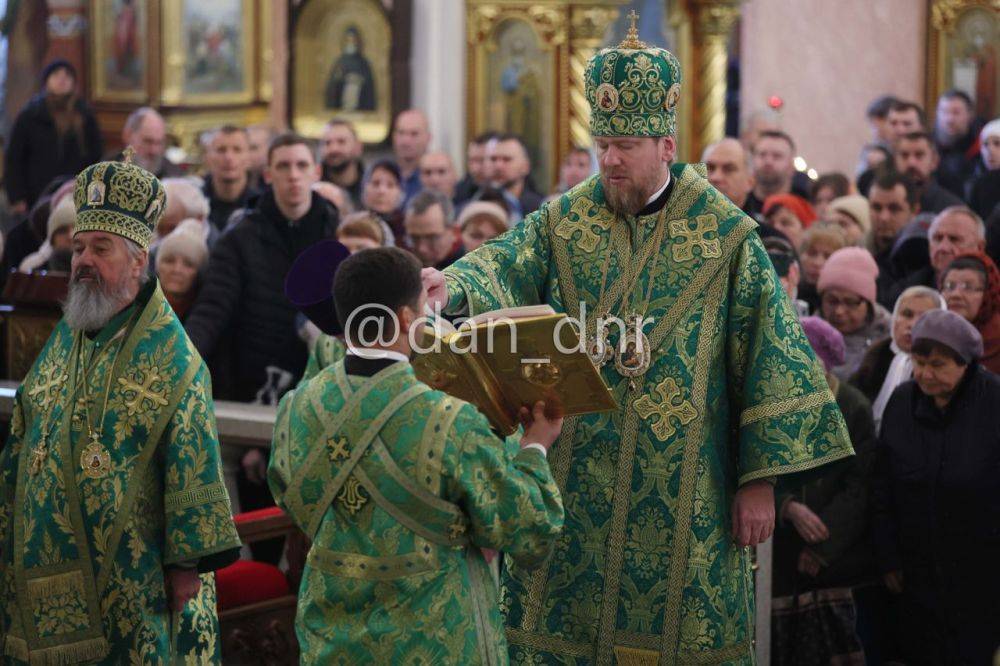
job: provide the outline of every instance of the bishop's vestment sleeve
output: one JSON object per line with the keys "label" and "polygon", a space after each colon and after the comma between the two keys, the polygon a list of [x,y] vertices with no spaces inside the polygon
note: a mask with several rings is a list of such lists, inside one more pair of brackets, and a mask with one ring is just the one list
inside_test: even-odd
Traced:
{"label": "bishop's vestment sleeve", "polygon": [[211,396],[210,378],[207,368],[202,365],[181,400],[164,434],[166,441],[166,478],[164,494],[166,548],[164,555],[164,565],[196,561],[200,571],[211,571],[237,560],[240,543],[233,520],[229,496],[223,481],[220,448]]}
{"label": "bishop's vestment sleeve", "polygon": [[465,405],[456,418],[449,435],[458,445],[446,447],[446,456],[454,456],[454,460],[444,460],[443,470],[453,475],[446,482],[450,499],[460,506],[470,521],[469,534],[474,545],[501,551],[515,558],[519,564],[528,565],[543,559],[562,528],[564,515],[561,497],[544,455],[533,449],[512,451],[508,445],[493,434],[486,419],[470,405]]}
{"label": "bishop's vestment sleeve", "polygon": [[[0,452],[0,597],[7,599],[15,598],[13,567],[4,567],[3,563],[13,546],[13,530],[14,502],[20,453],[24,434],[24,420],[21,399],[21,389],[18,389],[14,401],[9,437]],[[0,635],[4,635],[8,628],[3,626],[5,614],[0,612]]]}
{"label": "bishop's vestment sleeve", "polygon": [[447,281],[449,300],[444,313],[455,315],[466,313],[470,316],[503,308],[538,304],[544,301],[544,288],[550,267],[551,251],[545,223],[550,206],[545,206],[528,216],[514,228],[501,236],[485,243],[479,248],[461,258],[444,271]]}
{"label": "bishop's vestment sleeve", "polygon": [[736,464],[739,485],[758,479],[801,472],[853,454],[845,422],[831,392],[821,365],[814,354],[758,236],[752,231],[741,247],[730,276],[730,298],[726,335],[728,342],[727,361],[732,403],[738,419]]}

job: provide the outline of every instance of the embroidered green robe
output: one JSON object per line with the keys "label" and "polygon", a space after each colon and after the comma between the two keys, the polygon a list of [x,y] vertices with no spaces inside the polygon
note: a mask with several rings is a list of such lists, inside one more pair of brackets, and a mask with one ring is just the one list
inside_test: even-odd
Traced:
{"label": "embroidered green robe", "polygon": [[[105,664],[219,663],[218,627],[213,570],[237,558],[239,542],[223,481],[208,371],[155,282],[143,288],[136,302],[91,339],[59,323],[16,395],[10,436],[0,455],[0,626],[6,663],[63,664],[95,661]],[[202,575],[201,592],[178,613],[170,612],[163,567],[198,565]],[[90,477],[81,468],[81,452],[89,444],[91,427],[101,434],[101,445],[109,456],[106,476]]]}
{"label": "embroidered green robe", "polygon": [[473,406],[434,390],[417,380],[409,363],[396,362],[371,377],[347,375],[340,361],[285,396],[279,406],[268,478],[275,499],[313,540],[299,592],[296,630],[305,664],[496,664],[508,661],[496,590],[479,548],[501,549],[527,567],[544,557],[563,524],[562,504],[544,456],[535,449],[510,452],[490,430],[488,422]]}
{"label": "embroidered green robe", "polygon": [[[609,361],[601,372],[620,404],[619,411],[568,419],[549,459],[565,504],[565,527],[546,563],[532,571],[513,565],[504,572],[501,597],[513,663],[748,663],[752,661],[753,591],[748,549],[737,548],[730,534],[732,500],[738,486],[752,480],[800,472],[852,454],[842,416],[750,220],[690,165],[673,166],[674,188],[660,214],[617,221],[606,205],[597,175],[528,217],[514,229],[447,268],[448,314],[544,303],[578,318],[585,303],[589,335],[595,331],[604,261],[608,261],[606,293],[624,303],[610,312],[624,317],[633,305],[653,321],[644,328],[652,350],[651,366],[633,385]],[[624,276],[654,244],[658,225],[666,225],[659,259],[646,262],[631,293],[624,293]],[[612,325],[611,343],[618,348],[620,329]],[[649,286],[649,308],[642,307]]]}
{"label": "embroidered green robe", "polygon": [[318,338],[310,351],[306,367],[300,385],[316,375],[323,369],[330,366],[343,359],[346,353],[346,344],[337,337],[322,333]]}

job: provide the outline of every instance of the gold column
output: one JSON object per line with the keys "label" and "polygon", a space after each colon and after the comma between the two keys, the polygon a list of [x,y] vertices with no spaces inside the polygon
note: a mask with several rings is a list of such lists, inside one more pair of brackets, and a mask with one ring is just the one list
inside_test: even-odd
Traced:
{"label": "gold column", "polygon": [[[570,85],[568,114],[569,128],[569,144],[573,146],[590,146],[592,141],[589,129],[590,111],[588,102],[585,95],[585,83],[584,76],[588,62],[601,45],[606,29],[618,18],[619,8],[613,5],[609,6],[573,7],[571,13],[570,49],[569,64]],[[567,150],[570,146],[563,146]]]}
{"label": "gold column", "polygon": [[740,14],[741,0],[687,0],[687,10],[690,18],[692,67],[685,74],[693,112],[689,115],[688,132],[690,137],[688,161],[699,161],[703,150],[709,144],[722,138],[725,130],[725,99],[727,84],[728,45],[732,29]]}

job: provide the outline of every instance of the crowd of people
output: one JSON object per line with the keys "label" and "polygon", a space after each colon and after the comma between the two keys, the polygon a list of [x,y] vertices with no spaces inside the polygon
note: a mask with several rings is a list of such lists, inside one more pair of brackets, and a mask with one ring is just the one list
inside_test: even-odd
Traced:
{"label": "crowd of people", "polygon": [[[871,664],[903,657],[910,663],[944,663],[956,653],[973,663],[996,648],[1000,611],[991,601],[1000,591],[1000,576],[990,564],[1000,559],[1000,424],[994,406],[1000,394],[1000,245],[1000,119],[978,119],[967,94],[951,90],[940,97],[931,123],[919,104],[886,96],[866,109],[873,133],[854,174],[830,173],[811,179],[795,168],[796,145],[775,117],[759,116],[743,135],[711,144],[702,156],[711,183],[753,219],[845,416],[856,456],[825,468],[810,484],[776,493],[775,596],[823,588],[851,588],[859,642]],[[564,159],[554,191],[538,187],[525,142],[518,135],[489,131],[468,142],[464,177],[446,152],[436,151],[425,113],[410,108],[393,119],[390,155],[368,160],[353,124],[341,118],[329,121],[318,142],[263,127],[222,126],[202,136],[202,173],[189,174],[166,158],[168,125],[156,110],[142,107],[126,120],[121,141],[136,163],[162,179],[167,205],[152,239],[150,266],[196,349],[210,366],[214,398],[273,405],[301,379],[318,332],[285,297],[284,279],[297,255],[323,238],[337,238],[352,252],[389,245],[410,250],[424,266],[440,269],[517,225],[553,194],[571,189],[595,173],[590,150],[576,147]],[[4,185],[11,214],[20,220],[4,235],[3,271],[68,270],[75,213],[72,196],[74,175],[101,157],[101,141],[94,117],[76,94],[76,74],[61,60],[43,71],[43,91],[19,114],[7,141]],[[272,503],[265,481],[266,454],[256,449],[245,456],[240,477],[240,505],[247,510]]]}

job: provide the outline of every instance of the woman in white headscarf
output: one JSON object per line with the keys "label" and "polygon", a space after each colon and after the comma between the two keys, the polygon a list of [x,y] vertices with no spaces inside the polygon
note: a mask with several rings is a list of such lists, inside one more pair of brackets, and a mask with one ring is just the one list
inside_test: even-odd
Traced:
{"label": "woman in white headscarf", "polygon": [[895,388],[912,378],[912,363],[910,359],[911,340],[911,329],[916,321],[924,312],[934,309],[946,309],[944,299],[938,291],[924,286],[914,286],[905,290],[896,301],[891,320],[891,336],[875,344],[869,349],[856,372],[850,379],[850,383],[860,389],[871,401],[876,432],[880,430],[881,418],[887,403]]}

